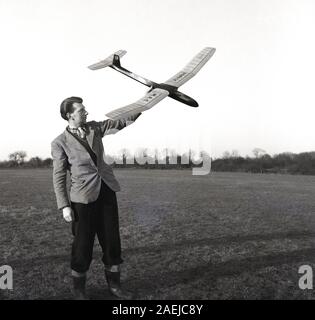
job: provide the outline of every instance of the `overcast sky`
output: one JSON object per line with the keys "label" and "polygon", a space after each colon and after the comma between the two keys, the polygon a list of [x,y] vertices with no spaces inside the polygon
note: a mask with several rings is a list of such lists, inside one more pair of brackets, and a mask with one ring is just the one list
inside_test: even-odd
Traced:
{"label": "overcast sky", "polygon": [[102,59],[121,48],[128,51],[121,61],[123,66],[156,82],[163,82],[177,72],[197,53],[206,46],[214,47],[218,50],[200,72],[179,90],[198,100],[200,107],[195,109],[168,98],[145,113],[131,126],[112,136],[104,137],[103,142],[107,152],[114,153],[123,148],[134,150],[140,147],[157,148],[173,148],[181,152],[190,148],[207,150],[214,157],[221,156],[225,150],[237,149],[242,155],[251,155],[252,148],[259,147],[272,154],[288,151],[298,152],[315,150],[315,92],[314,88],[315,66],[315,1],[309,0],[180,0],[126,0],[112,1],[78,0],[74,1],[0,0],[0,31],[1,35],[0,68],[1,117],[0,135],[1,139],[0,160],[6,160],[10,152],[23,149],[31,156],[49,157],[51,141],[65,129],[67,123],[61,119],[59,112],[60,101],[69,96],[81,96],[89,113],[89,120],[104,120],[107,112],[135,101],[142,97],[148,88],[109,68],[96,71],[89,70],[87,66]]}

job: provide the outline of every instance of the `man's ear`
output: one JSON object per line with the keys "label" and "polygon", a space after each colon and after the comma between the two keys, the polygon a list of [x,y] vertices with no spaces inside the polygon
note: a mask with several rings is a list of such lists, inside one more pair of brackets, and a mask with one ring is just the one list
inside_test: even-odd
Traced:
{"label": "man's ear", "polygon": [[69,122],[71,116],[70,115],[69,111],[67,114],[66,112],[66,116]]}

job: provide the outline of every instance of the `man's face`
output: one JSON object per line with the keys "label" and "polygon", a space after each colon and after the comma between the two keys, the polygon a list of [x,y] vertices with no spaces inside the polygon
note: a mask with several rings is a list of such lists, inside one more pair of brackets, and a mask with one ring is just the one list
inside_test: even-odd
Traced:
{"label": "man's face", "polygon": [[73,111],[70,115],[70,118],[75,125],[80,126],[85,124],[86,122],[88,113],[85,108],[83,104],[81,103],[74,102],[73,105]]}

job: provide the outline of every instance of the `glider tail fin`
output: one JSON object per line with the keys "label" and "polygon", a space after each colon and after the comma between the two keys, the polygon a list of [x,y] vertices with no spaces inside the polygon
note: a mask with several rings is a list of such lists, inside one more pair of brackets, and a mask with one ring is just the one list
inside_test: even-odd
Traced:
{"label": "glider tail fin", "polygon": [[88,66],[89,69],[94,70],[95,70],[107,67],[114,65],[120,66],[120,58],[124,56],[125,55],[127,51],[123,50],[119,50],[105,59],[100,61],[100,62]]}
{"label": "glider tail fin", "polygon": [[118,67],[122,66],[120,64],[120,56],[116,54],[114,54],[113,65],[117,66]]}

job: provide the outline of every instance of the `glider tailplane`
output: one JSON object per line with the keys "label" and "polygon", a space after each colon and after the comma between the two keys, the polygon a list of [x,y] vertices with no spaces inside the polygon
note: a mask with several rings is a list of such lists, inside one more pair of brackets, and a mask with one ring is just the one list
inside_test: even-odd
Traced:
{"label": "glider tailplane", "polygon": [[94,70],[95,70],[107,67],[114,65],[120,66],[120,58],[124,56],[125,55],[127,51],[123,50],[119,50],[105,59],[100,61],[100,62],[88,66],[89,69]]}

